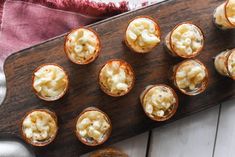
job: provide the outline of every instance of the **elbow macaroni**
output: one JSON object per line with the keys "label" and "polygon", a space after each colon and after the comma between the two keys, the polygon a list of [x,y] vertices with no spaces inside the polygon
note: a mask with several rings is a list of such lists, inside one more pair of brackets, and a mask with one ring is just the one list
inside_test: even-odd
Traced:
{"label": "elbow macaroni", "polygon": [[188,89],[192,91],[193,91],[199,88],[197,87],[200,86],[202,84],[206,77],[206,71],[204,67],[195,61],[191,60],[191,61],[184,62],[178,69],[176,73],[175,80],[176,78],[176,83],[180,89]]}
{"label": "elbow macaroni", "polygon": [[99,40],[95,33],[87,29],[81,28],[71,32],[67,37],[66,48],[68,53],[67,53],[71,60],[77,63],[77,62],[84,63],[90,60],[97,55],[97,54],[99,50]]}
{"label": "elbow macaroni", "polygon": [[160,43],[160,34],[158,29],[157,31],[156,23],[150,19],[148,18],[138,18],[134,20],[129,24],[129,25],[126,32],[126,39],[129,44],[134,50],[141,51],[145,49],[147,50],[151,49],[159,43]]}
{"label": "elbow macaroni", "polygon": [[216,56],[214,63],[216,69],[221,75],[228,76],[234,79],[235,77],[235,50],[233,49],[231,50],[227,50],[222,52]]}
{"label": "elbow macaroni", "polygon": [[227,57],[228,56],[230,51],[229,50],[225,50],[227,51],[224,51],[217,55],[214,62],[215,67],[218,72],[222,75],[229,76],[229,75],[226,63]]}
{"label": "elbow macaroni", "polygon": [[106,64],[101,70],[100,75],[100,80],[102,84],[107,90],[113,94],[119,94],[128,92],[133,82],[133,75],[134,75],[130,69],[131,68],[127,65],[120,62],[122,61],[111,61],[111,62]]}
{"label": "elbow macaroni", "polygon": [[22,127],[23,133],[25,134],[26,138],[31,140],[33,142],[44,142],[49,140],[55,136],[57,131],[57,126],[56,122],[49,113],[48,113],[41,111],[33,111],[33,112],[26,116],[27,117],[23,120]]}
{"label": "elbow macaroni", "polygon": [[43,66],[34,73],[33,87],[39,95],[45,98],[55,98],[61,96],[65,91],[67,89],[68,81],[67,75],[65,74],[64,70],[59,67],[55,65],[47,65]]}
{"label": "elbow macaroni", "polygon": [[176,103],[176,99],[174,95],[171,90],[167,87],[163,86],[156,86],[152,88],[150,86],[150,90],[148,90],[146,94],[143,98],[143,100],[142,102],[146,113],[149,114],[150,117],[162,117],[166,116],[171,113],[173,105]]}
{"label": "elbow macaroni", "polygon": [[234,26],[235,24],[235,0],[230,0],[228,3],[227,8],[227,13],[228,19]]}
{"label": "elbow macaroni", "polygon": [[171,43],[172,45],[167,47],[171,47],[173,50],[171,51],[175,51],[178,55],[183,56],[188,56],[193,55],[199,51],[203,46],[203,41],[204,39],[201,30],[196,26],[192,24],[188,24],[186,23],[180,25],[174,30],[173,31],[171,35]]}
{"label": "elbow macaroni", "polygon": [[[227,4],[227,2],[225,2],[216,8],[214,15],[215,23],[220,26],[224,29],[230,28],[234,28],[235,26],[235,0],[229,0]],[[225,9],[226,6],[226,11]]]}
{"label": "elbow macaroni", "polygon": [[102,142],[110,129],[110,127],[111,127],[107,118],[104,114],[98,111],[86,111],[86,112],[82,114],[79,118],[77,122],[76,127],[77,132],[83,140],[93,143],[94,141],[99,143]]}
{"label": "elbow macaroni", "polygon": [[228,70],[230,74],[232,77],[235,76],[235,50],[230,50],[232,51],[228,59]]}

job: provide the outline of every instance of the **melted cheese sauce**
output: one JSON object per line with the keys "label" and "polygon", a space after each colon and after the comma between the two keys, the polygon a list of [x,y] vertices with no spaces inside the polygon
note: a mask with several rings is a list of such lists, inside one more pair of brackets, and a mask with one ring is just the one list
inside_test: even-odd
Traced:
{"label": "melted cheese sauce", "polygon": [[136,18],[138,19],[134,19],[129,25],[126,32],[126,39],[128,43],[134,50],[138,52],[142,52],[150,50],[154,47],[159,43],[160,43],[160,33],[158,29],[157,31],[156,23],[150,19],[146,18]]}
{"label": "melted cheese sauce", "polygon": [[235,25],[235,0],[229,0],[229,2],[227,6],[227,15],[230,22],[234,25]]}
{"label": "melted cheese sauce", "polygon": [[157,116],[158,117],[163,117],[168,115],[172,112],[173,106],[176,103],[176,99],[174,95],[170,89],[164,86],[156,86],[147,91],[146,95],[144,97],[142,102],[145,110],[145,112],[149,114],[149,116],[153,117],[153,118]]}
{"label": "melted cheese sauce", "polygon": [[98,55],[99,47],[99,43],[100,45],[98,38],[95,33],[87,29],[80,28],[71,32],[67,37],[66,47],[67,49],[67,53],[71,60],[76,63],[85,63],[94,58]]}
{"label": "melted cheese sauce", "polygon": [[102,84],[108,91],[109,92],[116,95],[120,95],[123,93],[127,93],[130,88],[133,82],[134,77],[132,72],[129,66],[120,62],[122,61],[112,61],[104,66],[101,71],[100,74],[100,80]]}
{"label": "melted cheese sauce", "polygon": [[57,126],[56,122],[49,113],[48,113],[41,111],[33,111],[33,112],[26,116],[26,117],[23,121],[22,130],[23,128],[23,133],[25,134],[26,138],[31,140],[33,142],[43,142],[49,140],[55,136],[57,131]]}
{"label": "melted cheese sauce", "polygon": [[172,45],[167,47],[171,47],[174,49],[171,51],[175,51],[177,55],[182,56],[188,56],[193,55],[199,51],[203,46],[203,43],[204,39],[201,30],[196,26],[192,24],[182,24],[179,26],[174,30],[173,31],[171,37],[171,41]]}
{"label": "melted cheese sauce", "polygon": [[228,59],[228,69],[231,76],[234,77],[235,75],[235,50],[230,50],[232,51],[231,54]]}
{"label": "melted cheese sauce", "polygon": [[79,118],[76,125],[77,132],[83,140],[93,143],[95,141],[99,143],[102,142],[110,129],[110,127],[111,127],[107,118],[104,114],[98,111],[87,111],[79,117]]}
{"label": "melted cheese sauce", "polygon": [[190,61],[187,61],[182,64],[181,64],[176,73],[175,80],[176,78],[176,83],[180,89],[188,89],[191,91],[193,91],[199,88],[202,84],[206,77],[206,72],[205,67],[204,67],[195,61],[192,60],[188,60]]}
{"label": "melted cheese sauce", "polygon": [[229,74],[227,68],[226,61],[229,54],[230,50],[225,50],[227,51],[224,51],[217,55],[214,62],[215,67],[218,72],[222,75],[229,76]]}
{"label": "melted cheese sauce", "polygon": [[64,70],[59,67],[55,65],[46,65],[38,69],[34,74],[34,79],[33,86],[37,93],[41,96],[45,98],[56,98],[62,95],[65,91],[67,89],[68,81],[67,75],[65,74]]}
{"label": "melted cheese sauce", "polygon": [[[226,11],[228,12],[225,12],[225,6],[226,2],[225,2],[216,8],[214,15],[215,23],[220,26],[221,26],[223,30],[224,29],[235,28],[235,0],[230,0],[227,6],[226,7]],[[226,16],[227,13],[227,17]],[[228,17],[228,19],[226,18]]]}

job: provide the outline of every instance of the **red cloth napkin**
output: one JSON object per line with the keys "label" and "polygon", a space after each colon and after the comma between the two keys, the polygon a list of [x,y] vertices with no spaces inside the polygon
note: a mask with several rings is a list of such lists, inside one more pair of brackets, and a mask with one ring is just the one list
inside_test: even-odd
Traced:
{"label": "red cloth napkin", "polygon": [[[94,17],[105,17],[115,15],[124,12],[128,10],[128,1],[126,0],[120,0],[119,3],[115,3],[110,0],[105,0],[107,1],[111,1],[107,3],[99,1],[85,0],[23,0],[21,1],[30,2],[43,5],[48,7],[57,9],[71,11],[80,13],[87,16]],[[140,0],[140,2],[145,1],[147,0]]]}
{"label": "red cloth napkin", "polygon": [[89,24],[95,20],[82,16],[81,14],[63,11],[57,9],[53,9],[45,7],[40,5],[19,1],[14,1],[10,0],[5,2],[3,12],[0,39],[0,64],[2,64],[6,57],[13,52],[17,51],[35,44],[52,37],[65,33],[71,29],[79,26]]}

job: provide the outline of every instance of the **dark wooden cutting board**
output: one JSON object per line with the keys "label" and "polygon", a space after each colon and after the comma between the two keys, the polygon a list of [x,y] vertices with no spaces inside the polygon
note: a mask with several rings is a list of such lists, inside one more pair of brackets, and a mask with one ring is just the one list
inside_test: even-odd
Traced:
{"label": "dark wooden cutting board", "polygon": [[[233,81],[217,74],[213,66],[213,57],[224,49],[235,47],[235,30],[229,31],[220,31],[212,24],[212,15],[215,7],[222,3],[222,0],[173,0],[154,5],[105,20],[89,26],[97,31],[101,38],[102,46],[102,50],[99,57],[94,63],[83,66],[75,65],[67,59],[63,49],[64,35],[16,53],[7,58],[4,66],[7,83],[7,92],[5,100],[0,107],[0,133],[12,133],[19,136],[19,124],[21,119],[26,112],[38,108],[49,108],[56,112],[59,119],[59,132],[57,137],[53,143],[48,146],[40,148],[34,148],[38,156],[48,157],[57,156],[77,156],[88,152],[98,148],[85,146],[78,141],[74,133],[76,116],[85,108],[91,106],[96,106],[105,112],[110,116],[113,126],[113,131],[110,139],[103,146],[128,138],[192,114],[216,105],[220,102],[235,95],[235,90]],[[151,53],[143,55],[132,53],[123,43],[123,38],[128,21],[138,15],[148,15],[158,19],[162,32],[162,42],[166,35],[176,24],[186,21],[191,21],[198,25],[203,29],[206,39],[205,47],[202,53],[197,58],[206,64],[209,70],[209,87],[203,94],[193,97],[185,96],[178,92],[180,105],[176,115],[170,120],[166,122],[155,122],[147,118],[142,109],[138,98],[144,87],[150,84],[163,83],[171,85],[168,80],[168,73],[170,68],[182,60],[170,57],[165,51],[162,44],[155,49]],[[70,82],[69,91],[63,99],[53,102],[46,102],[38,99],[32,91],[31,82],[32,73],[35,68],[43,63],[56,63],[64,67],[69,74]],[[102,65],[109,59],[117,58],[124,59],[132,65],[136,74],[136,83],[133,89],[128,95],[118,98],[112,98],[103,93],[99,88],[97,80],[98,73]]]}

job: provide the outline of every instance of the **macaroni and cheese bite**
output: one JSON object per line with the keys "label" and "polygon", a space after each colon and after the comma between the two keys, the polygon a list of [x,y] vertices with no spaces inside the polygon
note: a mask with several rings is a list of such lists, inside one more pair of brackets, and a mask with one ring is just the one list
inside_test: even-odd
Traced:
{"label": "macaroni and cheese bite", "polygon": [[57,134],[58,129],[57,122],[57,118],[55,113],[49,110],[45,109],[35,109],[26,114],[21,123],[20,130],[21,130],[21,134],[24,140],[28,143],[34,146],[45,146],[51,143],[55,138]]}
{"label": "macaroni and cheese bite", "polygon": [[95,146],[103,144],[106,140],[107,141],[111,133],[112,127],[111,122],[108,116],[103,112],[97,108],[93,107],[89,107],[87,108],[79,114],[79,115],[76,122],[76,135],[81,142],[86,145],[91,146]]}
{"label": "macaroni and cheese bite", "polygon": [[132,89],[134,85],[135,77],[134,72],[131,66],[126,62],[122,60],[116,59],[115,59],[107,62],[101,69],[99,75],[99,82],[101,90],[107,94],[114,97],[122,96],[127,94]]}
{"label": "macaroni and cheese bite", "polygon": [[124,40],[126,44],[129,48],[135,52],[140,53],[145,53],[149,52],[155,47],[160,44],[161,38],[160,40],[161,35],[160,28],[158,24],[155,19],[152,18],[147,16],[140,16],[138,17],[137,17],[130,22],[126,30]]}
{"label": "macaroni and cheese bite", "polygon": [[101,49],[101,45],[99,37],[97,33],[89,28],[80,28],[73,30],[66,36],[65,43],[65,52],[70,60],[76,64],[82,65],[91,63],[92,62],[97,58]]}
{"label": "macaroni and cheese bite", "polygon": [[168,50],[169,53],[173,56],[175,56],[183,58],[192,58],[196,56],[200,53],[204,46],[204,38],[202,30],[197,26],[189,22],[185,22],[178,25],[170,32],[168,34],[165,39],[165,45]]}
{"label": "macaroni and cheese bite", "polygon": [[234,29],[235,27],[235,0],[228,0],[226,1],[220,5],[215,9],[213,17],[214,21],[214,22],[218,28],[225,29]]}
{"label": "macaroni and cheese bite", "polygon": [[204,64],[198,60],[194,59],[190,59],[182,62],[173,67],[173,75],[172,77],[174,85],[183,93],[187,95],[192,96],[197,95],[203,92],[207,88],[208,84],[208,71]]}
{"label": "macaroni and cheese bite", "polygon": [[33,89],[36,95],[41,99],[47,101],[54,101],[59,99],[64,96],[68,88],[69,81],[66,73],[63,69],[63,68],[58,65],[54,64],[45,64],[43,65],[42,65],[37,68],[36,69],[33,74],[33,84],[32,82]]}
{"label": "macaroni and cheese bite", "polygon": [[164,121],[169,119],[175,114],[178,107],[178,97],[174,90],[170,87],[166,85],[162,84],[157,84],[159,85],[151,85],[147,86],[140,96],[140,101],[144,110],[144,111],[149,118],[156,121]]}
{"label": "macaroni and cheese bite", "polygon": [[217,55],[215,59],[214,64],[216,69],[221,75],[229,77],[233,79],[234,81],[235,79],[235,49],[231,49],[233,50],[226,50]]}

